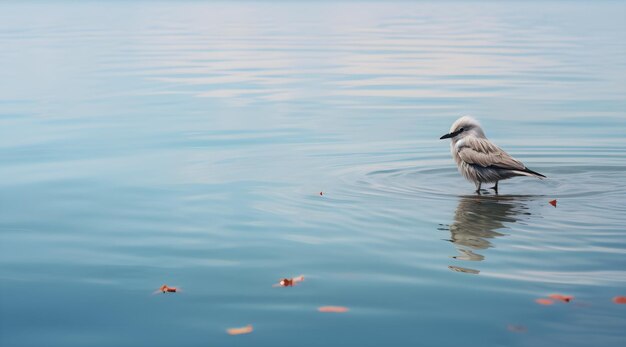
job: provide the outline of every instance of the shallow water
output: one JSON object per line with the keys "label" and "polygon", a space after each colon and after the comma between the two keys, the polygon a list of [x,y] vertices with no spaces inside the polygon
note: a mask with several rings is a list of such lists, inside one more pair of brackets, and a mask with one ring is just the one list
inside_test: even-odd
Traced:
{"label": "shallow water", "polygon": [[[626,60],[626,5],[618,2],[487,3],[265,2],[133,2],[20,2],[0,4],[0,214],[0,346],[351,346],[416,345],[623,346],[626,342],[626,306],[612,304],[611,297],[626,294]],[[499,196],[487,191],[478,197],[456,171],[446,141],[437,140],[462,113],[477,116],[491,139],[548,180],[518,178],[501,182]],[[570,304],[538,305],[533,300],[555,292],[576,296]],[[305,274],[305,282],[292,288],[272,288],[280,278]],[[253,334],[229,337],[225,329],[253,324]],[[151,294],[164,283],[183,289],[172,295]],[[317,306],[348,306],[344,314],[319,313]],[[556,209],[547,201],[558,199]]]}

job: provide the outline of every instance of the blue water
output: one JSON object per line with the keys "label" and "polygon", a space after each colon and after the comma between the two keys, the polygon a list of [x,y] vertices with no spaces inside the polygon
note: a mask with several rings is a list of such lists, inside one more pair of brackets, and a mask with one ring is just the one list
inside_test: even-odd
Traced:
{"label": "blue water", "polygon": [[[626,346],[626,306],[612,303],[612,297],[626,293],[626,6],[623,2],[307,2],[60,1],[56,2],[1,2],[0,11],[0,346],[462,346]],[[446,141],[437,140],[464,113],[479,118],[489,138],[549,180],[517,178],[500,183],[500,196],[486,191],[481,197],[457,172]],[[555,292],[576,296],[573,302],[542,306],[533,301]],[[293,288],[272,287],[280,278],[303,274],[306,280]],[[253,325],[252,334],[230,337],[225,329]],[[347,313],[319,313],[318,306],[348,306]],[[179,294],[153,294],[163,283],[181,288]]]}

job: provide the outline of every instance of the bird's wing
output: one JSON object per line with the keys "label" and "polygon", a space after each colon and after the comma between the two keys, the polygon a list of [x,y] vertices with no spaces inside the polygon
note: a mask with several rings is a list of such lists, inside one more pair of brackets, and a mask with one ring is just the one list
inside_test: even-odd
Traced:
{"label": "bird's wing", "polygon": [[467,137],[462,140],[457,147],[457,151],[460,158],[465,162],[469,164],[478,165],[485,167],[494,166],[499,168],[515,170],[525,170],[525,165],[508,154],[497,146],[485,138]]}

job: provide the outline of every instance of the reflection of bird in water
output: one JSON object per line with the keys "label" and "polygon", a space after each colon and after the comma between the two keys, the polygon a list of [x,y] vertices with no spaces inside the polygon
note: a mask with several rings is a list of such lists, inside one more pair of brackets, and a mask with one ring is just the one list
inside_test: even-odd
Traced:
{"label": "reflection of bird in water", "polygon": [[[473,251],[491,248],[492,244],[489,239],[504,235],[501,231],[508,228],[504,223],[515,223],[524,215],[530,215],[527,207],[522,201],[523,197],[515,196],[463,196],[460,200],[455,213],[453,223],[444,229],[449,230],[451,235],[450,241],[456,245],[460,255],[454,256],[455,259],[469,261],[484,261],[484,256]],[[452,270],[461,272],[478,273],[478,270],[469,269],[455,266],[449,266]]]}

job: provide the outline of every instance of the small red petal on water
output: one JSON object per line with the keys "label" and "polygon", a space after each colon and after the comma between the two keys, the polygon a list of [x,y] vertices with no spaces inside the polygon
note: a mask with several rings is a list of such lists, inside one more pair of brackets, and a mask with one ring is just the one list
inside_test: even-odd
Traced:
{"label": "small red petal on water", "polygon": [[284,278],[279,281],[279,285],[285,287],[289,286],[293,286],[293,281],[292,279]]}
{"label": "small red petal on water", "polygon": [[524,333],[528,331],[527,327],[523,326],[524,325],[509,324],[507,327],[508,330],[512,332],[520,333]]}
{"label": "small red petal on water", "polygon": [[348,311],[349,310],[347,307],[339,306],[323,306],[318,308],[318,311],[321,312],[341,313],[344,313]]}
{"label": "small red petal on water", "polygon": [[557,206],[557,201],[556,199],[554,200],[549,201],[550,204],[555,207]]}
{"label": "small red petal on water", "polygon": [[273,286],[283,286],[281,287],[293,286],[299,283],[300,282],[304,281],[304,277],[305,276],[301,275],[293,278],[284,278],[280,279],[279,283]]}
{"label": "small red petal on water", "polygon": [[227,329],[227,333],[230,335],[235,335],[248,334],[252,332],[253,331],[253,327],[251,325],[247,325],[247,326],[239,328],[233,328]]}
{"label": "small red petal on water", "polygon": [[554,303],[552,299],[538,298],[540,299],[536,299],[535,302],[541,305],[552,305]]}
{"label": "small red petal on water", "polygon": [[166,285],[162,285],[159,289],[160,292],[165,293],[167,292],[174,293],[178,291],[178,288],[174,287],[170,287]]}
{"label": "small red petal on water", "polygon": [[574,299],[574,297],[570,295],[555,294],[551,294],[550,296],[549,294],[549,298],[556,300],[557,300],[568,303]]}
{"label": "small red petal on water", "polygon": [[616,304],[626,304],[626,296],[617,296],[612,299],[612,301]]}

